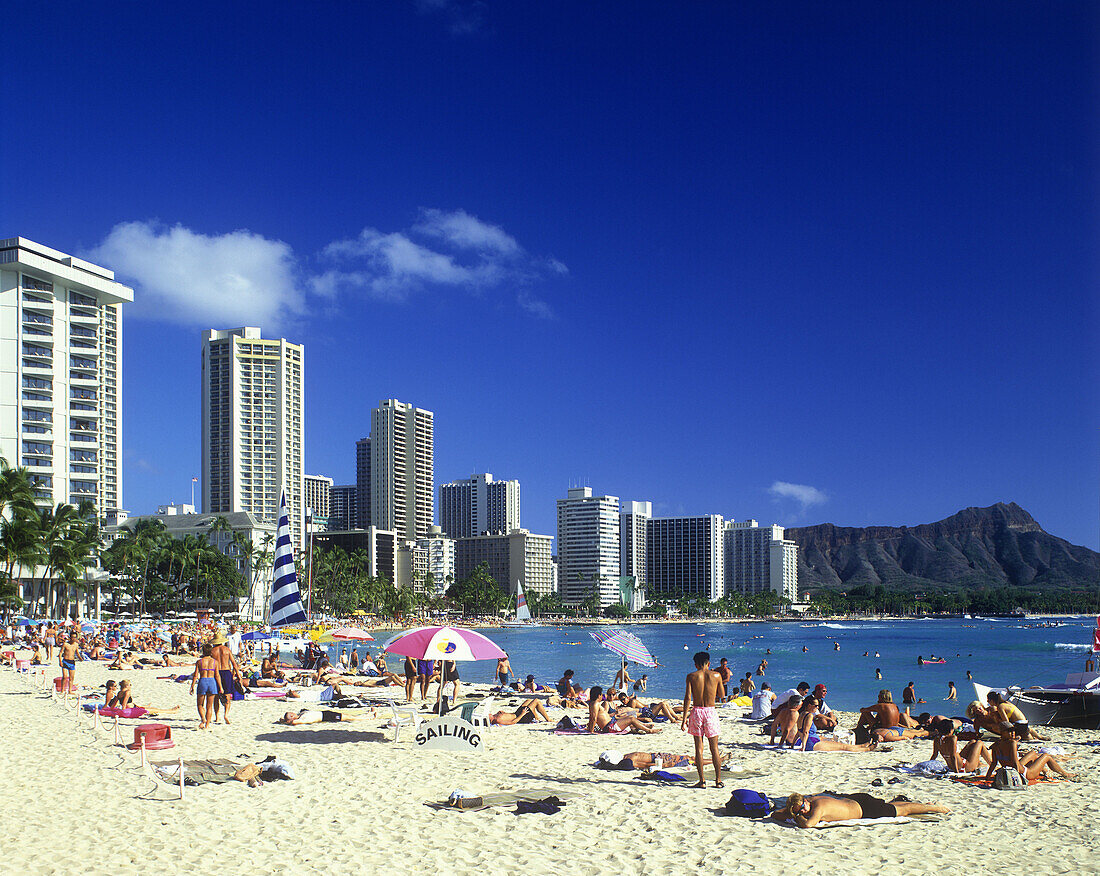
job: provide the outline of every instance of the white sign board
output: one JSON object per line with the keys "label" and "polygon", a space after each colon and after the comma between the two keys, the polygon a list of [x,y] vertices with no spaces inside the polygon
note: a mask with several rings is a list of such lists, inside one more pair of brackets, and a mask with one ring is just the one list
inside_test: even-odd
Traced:
{"label": "white sign board", "polygon": [[415,741],[418,749],[466,752],[476,752],[482,750],[483,742],[478,728],[468,722],[456,717],[445,716],[422,723],[417,730]]}

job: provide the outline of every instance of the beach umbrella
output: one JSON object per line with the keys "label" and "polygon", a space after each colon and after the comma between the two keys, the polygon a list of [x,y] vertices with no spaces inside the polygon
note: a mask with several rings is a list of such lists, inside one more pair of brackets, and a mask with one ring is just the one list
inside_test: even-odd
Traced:
{"label": "beach umbrella", "polygon": [[634,634],[624,631],[600,631],[589,633],[601,646],[621,656],[624,661],[639,664],[651,668],[659,665],[644,644]]}
{"label": "beach umbrella", "polygon": [[603,647],[621,657],[625,677],[625,668],[628,661],[648,667],[656,667],[658,664],[644,644],[634,634],[624,631],[609,630],[593,632],[589,634]]}
{"label": "beach umbrella", "polygon": [[[364,642],[376,640],[368,632],[360,628],[354,627],[342,627],[331,631],[329,635],[334,639],[339,641]],[[356,651],[355,646],[353,645],[351,650]]]}
{"label": "beach umbrella", "polygon": [[398,634],[386,642],[382,649],[391,653],[423,660],[439,659],[461,661],[471,661],[500,658],[506,656],[498,646],[485,636],[472,630],[443,626],[418,628]]}
{"label": "beach umbrella", "polygon": [[330,635],[335,639],[343,640],[374,641],[374,637],[366,631],[356,627],[342,627],[331,631]]}
{"label": "beach umbrella", "polygon": [[97,628],[95,624],[87,621],[81,624],[80,629],[82,633],[91,633],[95,632]]}
{"label": "beach umbrella", "polygon": [[[484,635],[470,630],[445,626],[434,626],[414,629],[394,636],[384,644],[383,651],[420,660],[436,660],[473,661],[506,657],[505,652]],[[437,696],[437,712],[442,698],[442,673]]]}
{"label": "beach umbrella", "polygon": [[253,630],[242,634],[242,641],[257,641],[266,640],[274,638],[272,634],[259,630]]}

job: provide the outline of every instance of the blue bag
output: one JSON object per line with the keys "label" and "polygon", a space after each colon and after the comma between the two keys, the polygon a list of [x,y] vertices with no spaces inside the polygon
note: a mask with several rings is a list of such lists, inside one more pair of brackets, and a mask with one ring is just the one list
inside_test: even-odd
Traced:
{"label": "blue bag", "polygon": [[739,789],[732,792],[730,799],[725,806],[726,814],[748,817],[756,817],[768,815],[772,810],[772,805],[769,799],[762,793],[755,791],[743,789]]}

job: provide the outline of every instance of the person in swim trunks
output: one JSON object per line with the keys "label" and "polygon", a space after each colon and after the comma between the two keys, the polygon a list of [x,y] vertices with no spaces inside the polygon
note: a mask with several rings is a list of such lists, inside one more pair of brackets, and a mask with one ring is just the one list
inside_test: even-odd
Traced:
{"label": "person in swim trunks", "polygon": [[372,716],[366,715],[359,715],[330,710],[318,710],[306,708],[297,712],[289,711],[276,723],[283,723],[291,726],[320,723],[337,723],[370,720]]}
{"label": "person in swim trunks", "polygon": [[496,712],[490,716],[490,723],[504,726],[516,724],[525,724],[546,722],[550,721],[549,715],[539,700],[532,698],[526,700],[518,707],[514,713],[505,711]]}
{"label": "person in swim trunks", "polygon": [[417,678],[419,682],[420,692],[420,700],[426,700],[428,689],[434,673],[434,661],[426,660],[417,660]]}
{"label": "person in swim trunks", "polygon": [[918,803],[897,799],[887,802],[868,794],[858,793],[843,795],[830,792],[804,796],[796,793],[789,796],[785,805],[774,813],[773,817],[780,821],[791,820],[801,828],[812,828],[823,822],[832,822],[859,819],[871,819],[937,813],[945,814],[951,810],[943,806]]}
{"label": "person in swim trunks", "polygon": [[211,654],[212,646],[207,642],[203,647],[202,657],[196,662],[194,672],[191,678],[191,685],[190,692],[196,695],[196,707],[200,718],[200,722],[197,729],[202,730],[209,728],[213,715],[214,704],[218,693],[217,680],[215,676],[217,665]]}
{"label": "person in swim trunks", "polygon": [[218,695],[214,704],[214,724],[220,723],[219,712],[219,704],[224,710],[225,724],[230,725],[229,716],[230,704],[235,697],[236,685],[236,680],[240,673],[239,665],[226,644],[227,640],[223,633],[218,632],[211,641],[211,657],[215,660],[217,667],[217,678]]}
{"label": "person in swim trunks", "polygon": [[62,645],[59,656],[59,662],[62,673],[64,690],[75,691],[75,673],[78,648],[77,634],[75,632],[70,635],[69,641]]}
{"label": "person in swim trunks", "polygon": [[710,669],[710,654],[704,650],[694,655],[695,672],[687,674],[681,721],[681,730],[686,729],[694,737],[696,762],[698,766],[699,780],[694,787],[706,788],[702,762],[704,758],[703,738],[708,740],[715,777],[715,788],[723,787],[720,772],[720,757],[718,746],[719,725],[715,704],[722,682],[720,674]]}
{"label": "person in swim trunks", "polygon": [[[624,759],[631,761],[636,769],[671,769],[686,768],[695,765],[695,758],[691,755],[682,755],[665,752],[631,752],[623,755]],[[712,763],[708,757],[703,759],[701,766],[707,766]],[[728,752],[722,755],[721,765],[731,756]]]}

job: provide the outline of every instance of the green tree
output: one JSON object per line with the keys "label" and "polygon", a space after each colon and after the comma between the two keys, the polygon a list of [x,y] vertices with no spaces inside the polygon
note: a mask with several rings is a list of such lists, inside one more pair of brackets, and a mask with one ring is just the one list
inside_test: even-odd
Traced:
{"label": "green tree", "polygon": [[489,573],[487,563],[482,563],[466,578],[453,585],[447,594],[454,604],[460,607],[464,616],[483,616],[496,613],[507,604],[507,597]]}

